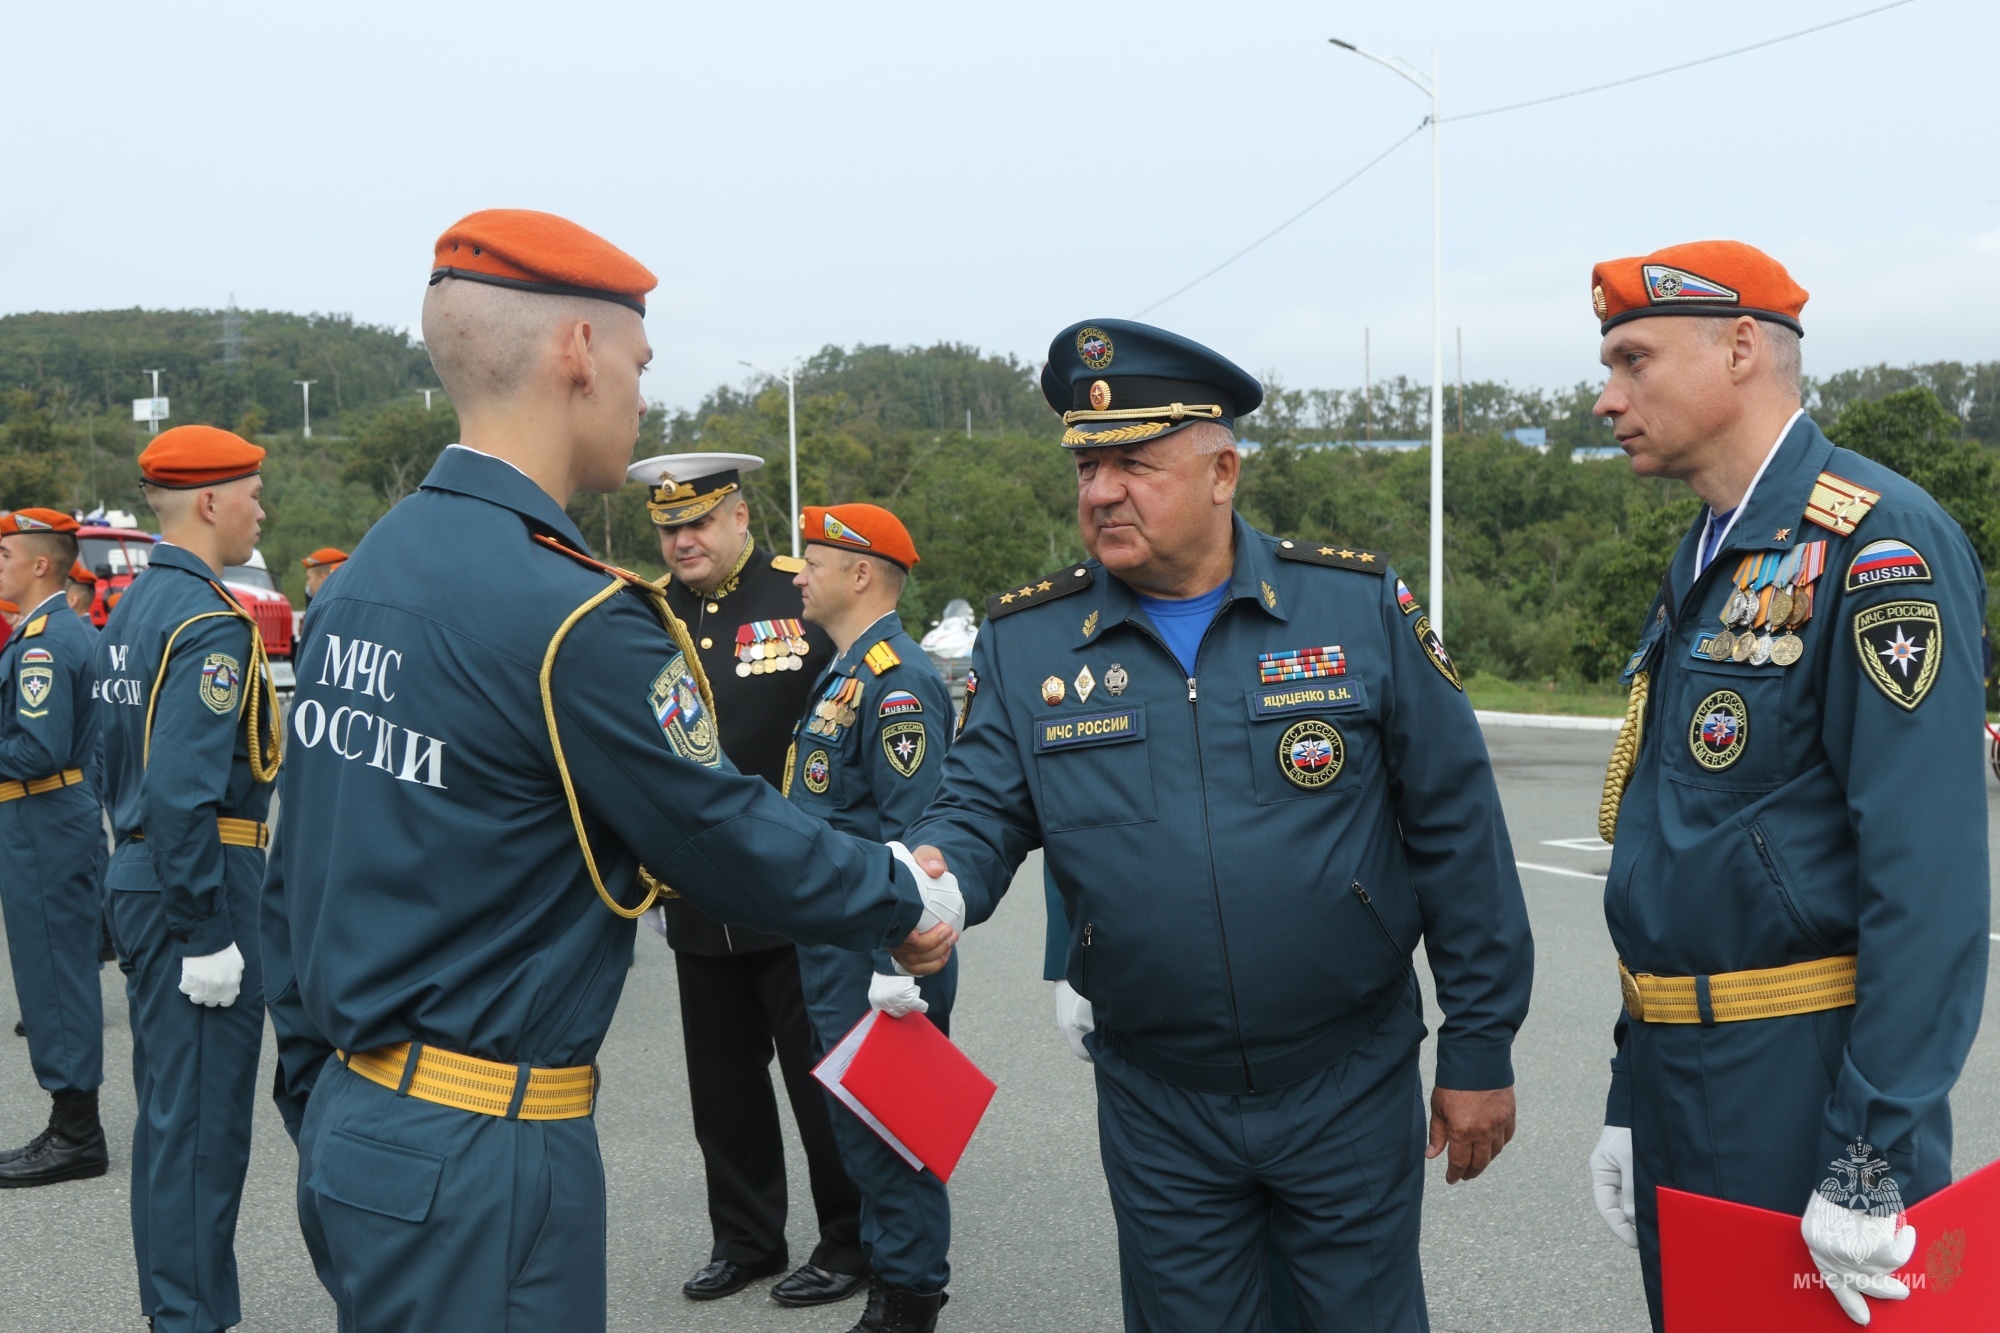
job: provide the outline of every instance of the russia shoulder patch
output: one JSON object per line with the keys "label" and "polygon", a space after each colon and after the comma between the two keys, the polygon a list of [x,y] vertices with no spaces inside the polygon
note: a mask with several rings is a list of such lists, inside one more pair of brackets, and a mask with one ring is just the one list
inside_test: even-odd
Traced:
{"label": "russia shoulder patch", "polygon": [[1932,581],[1932,573],[1925,558],[1909,544],[1898,540],[1886,539],[1869,543],[1853,558],[1846,576],[1845,591],[1852,592],[1883,584],[1902,582],[1928,583]]}

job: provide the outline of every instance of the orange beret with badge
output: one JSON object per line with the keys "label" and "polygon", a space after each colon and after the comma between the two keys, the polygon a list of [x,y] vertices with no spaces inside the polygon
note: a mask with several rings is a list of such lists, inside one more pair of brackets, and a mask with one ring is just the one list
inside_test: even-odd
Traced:
{"label": "orange beret with badge", "polygon": [[805,543],[822,545],[884,558],[907,571],[920,559],[905,526],[892,512],[875,505],[858,503],[826,507],[808,506],[801,513],[801,533]]}
{"label": "orange beret with badge", "polygon": [[309,570],[314,568],[336,566],[342,563],[349,558],[347,553],[336,548],[327,547],[318,549],[301,560],[302,567]]}
{"label": "orange beret with badge", "polygon": [[259,474],[266,451],[231,432],[208,425],[184,425],[159,434],[138,457],[142,482],[160,489],[191,489],[244,479]]}
{"label": "orange beret with badge", "polygon": [[1592,304],[1603,334],[1628,321],[1649,316],[1674,315],[1721,317],[1744,315],[1779,324],[1803,337],[1800,315],[1809,295],[1776,260],[1754,247],[1735,241],[1705,241],[1671,246],[1643,256],[1600,262],[1592,274]]}
{"label": "orange beret with badge", "polygon": [[645,315],[645,295],[658,285],[655,275],[632,257],[593,232],[551,213],[518,209],[493,209],[472,213],[447,229],[436,241],[430,286],[452,277],[517,290],[609,301]]}
{"label": "orange beret with badge", "polygon": [[39,508],[19,509],[0,517],[0,535],[29,534],[39,532],[74,534],[79,530],[79,523],[71,516],[57,511]]}

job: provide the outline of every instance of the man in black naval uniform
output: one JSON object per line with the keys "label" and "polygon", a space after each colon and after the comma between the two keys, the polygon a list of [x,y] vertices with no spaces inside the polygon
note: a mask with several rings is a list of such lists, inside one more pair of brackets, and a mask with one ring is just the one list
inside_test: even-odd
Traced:
{"label": "man in black naval uniform", "polygon": [[[697,1301],[720,1298],[787,1267],[785,1150],[770,1066],[775,1051],[805,1150],[821,1239],[806,1263],[772,1289],[774,1300],[795,1307],[844,1300],[865,1281],[868,1265],[860,1242],[860,1196],[841,1163],[824,1096],[811,1075],[813,1044],[794,944],[781,936],[717,921],[683,899],[663,900],[659,919],[675,956],[695,1135],[703,1155],[713,1238],[711,1261],[682,1287]],[[722,749],[738,769],[780,787],[791,730],[815,679],[834,651],[824,631],[801,620],[801,596],[792,581],[803,565],[797,558],[760,552],[750,534],[741,476],[763,465],[754,454],[661,455],[632,464],[627,476],[650,487],[648,506],[670,574],[665,590],[672,609],[687,624],[715,694]]]}

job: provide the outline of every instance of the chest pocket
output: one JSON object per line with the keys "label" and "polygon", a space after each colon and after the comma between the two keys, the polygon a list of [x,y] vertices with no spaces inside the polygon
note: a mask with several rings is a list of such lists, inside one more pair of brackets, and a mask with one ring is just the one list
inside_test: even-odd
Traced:
{"label": "chest pocket", "polygon": [[1143,702],[1108,709],[1035,714],[1030,718],[1031,744],[1041,791],[1042,827],[1050,833],[1151,822],[1157,817]]}
{"label": "chest pocket", "polygon": [[1258,805],[1306,799],[1338,799],[1357,789],[1355,770],[1367,768],[1374,745],[1374,723],[1365,682],[1357,676],[1299,681],[1247,690],[1244,707],[1249,768]]}
{"label": "chest pocket", "polygon": [[847,777],[842,757],[843,750],[850,742],[853,728],[843,727],[836,739],[803,731],[796,740],[795,773],[789,794],[794,802],[805,808],[841,806]]}
{"label": "chest pocket", "polygon": [[1784,713],[1790,669],[1710,662],[1689,658],[1671,668],[1676,685],[1669,695],[1670,711],[1656,713],[1651,724],[1666,748],[1666,775],[1683,784],[1713,790],[1764,791],[1780,785],[1789,775],[1787,762],[1788,736]]}

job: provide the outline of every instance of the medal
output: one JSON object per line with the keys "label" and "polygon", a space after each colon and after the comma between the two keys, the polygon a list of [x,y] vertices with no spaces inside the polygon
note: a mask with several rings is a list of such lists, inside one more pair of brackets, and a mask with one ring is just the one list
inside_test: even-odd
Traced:
{"label": "medal", "polygon": [[1803,645],[1802,640],[1795,634],[1786,632],[1773,642],[1770,653],[1770,660],[1781,667],[1787,667],[1797,662],[1802,655]]}
{"label": "medal", "polygon": [[1767,613],[1767,623],[1774,628],[1781,628],[1789,618],[1793,607],[1793,595],[1789,589],[1781,587],[1773,587]]}
{"label": "medal", "polygon": [[735,668],[735,673],[740,677],[748,677],[753,673],[749,663],[739,661]]}
{"label": "medal", "polygon": [[1747,630],[1737,635],[1730,655],[1732,660],[1740,664],[1747,663],[1755,647],[1755,639]]}
{"label": "medal", "polygon": [[1773,640],[1769,632],[1755,637],[1749,659],[1750,664],[1758,666],[1764,665],[1770,660],[1773,644]]}
{"label": "medal", "polygon": [[1705,650],[1708,657],[1713,661],[1720,662],[1730,658],[1735,642],[1735,635],[1726,628],[1712,636]]}

